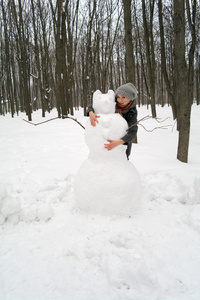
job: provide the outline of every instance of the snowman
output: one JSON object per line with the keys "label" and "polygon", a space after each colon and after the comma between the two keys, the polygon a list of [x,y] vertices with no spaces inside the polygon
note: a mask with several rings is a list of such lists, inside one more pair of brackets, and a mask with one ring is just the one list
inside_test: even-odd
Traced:
{"label": "snowman", "polygon": [[115,112],[115,96],[114,91],[110,90],[105,94],[98,90],[93,93],[93,106],[95,114],[99,115],[98,122],[94,128],[88,119],[85,129],[85,141],[90,150],[88,158],[81,166],[75,178],[75,195],[78,205],[83,209],[94,213],[105,214],[111,214],[130,215],[134,213],[138,207],[140,202],[139,200],[141,188],[141,182],[137,171],[133,164],[127,159],[126,152],[126,146],[120,145],[109,151],[103,146],[109,140],[117,140],[126,134],[128,127],[126,120],[119,114]]}

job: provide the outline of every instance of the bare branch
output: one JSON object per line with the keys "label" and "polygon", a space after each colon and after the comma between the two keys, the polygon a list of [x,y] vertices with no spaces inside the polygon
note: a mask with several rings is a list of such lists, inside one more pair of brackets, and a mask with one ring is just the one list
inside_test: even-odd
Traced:
{"label": "bare branch", "polygon": [[58,119],[58,117],[56,117],[51,119],[38,123],[34,123],[24,119],[22,120],[30,124],[35,126],[40,125],[44,123],[46,123],[53,120]]}
{"label": "bare branch", "polygon": [[166,128],[173,125],[164,125],[162,126],[156,127],[151,130],[146,129],[145,126],[140,123],[143,121],[147,121],[145,120],[153,119],[157,121],[158,123],[162,123],[168,119],[170,117],[168,117],[163,120],[159,118],[154,118],[151,116],[147,116],[143,117],[143,118],[139,120],[128,128],[127,131],[131,128],[137,125],[139,125],[143,127],[147,132],[152,132],[156,129],[168,129]]}
{"label": "bare branch", "polygon": [[[61,119],[58,117],[54,117],[56,118],[52,118],[48,120],[42,122],[36,123],[31,122],[24,119],[22,120],[30,124],[35,126],[43,124],[56,119]],[[62,118],[64,119],[68,118],[73,120],[77,123],[84,129],[86,128],[78,121],[77,120],[77,119],[70,117],[66,115],[63,115]]]}
{"label": "bare branch", "polygon": [[64,115],[63,118],[68,118],[73,120],[77,123],[84,129],[86,128],[78,121],[77,120],[77,119],[67,116]]}

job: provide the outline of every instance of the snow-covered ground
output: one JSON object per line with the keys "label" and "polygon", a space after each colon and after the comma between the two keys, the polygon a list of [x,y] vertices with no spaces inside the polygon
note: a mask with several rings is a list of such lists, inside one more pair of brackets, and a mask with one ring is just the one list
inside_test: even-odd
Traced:
{"label": "snow-covered ground", "polygon": [[[0,212],[0,296],[0,300],[149,300],[200,300],[200,125],[200,107],[193,105],[192,111],[189,162],[186,164],[176,160],[178,136],[169,106],[157,107],[158,118],[171,117],[159,125],[153,120],[148,120],[142,123],[147,130],[165,124],[172,124],[167,130],[159,129],[149,133],[139,125],[138,144],[134,144],[130,159],[140,174],[143,186],[143,191],[140,208],[134,217],[107,216],[85,213],[76,204],[73,187],[76,174],[83,162],[87,159],[89,151],[84,139],[84,131],[75,121],[68,119],[59,119],[37,126],[33,126],[23,121],[24,113],[12,119],[10,115],[0,116]],[[86,121],[82,109],[75,112],[75,117],[84,125]],[[152,113],[145,107],[138,108],[139,119]],[[33,122],[42,122],[41,111],[33,113]],[[46,119],[57,116],[55,109]]]}

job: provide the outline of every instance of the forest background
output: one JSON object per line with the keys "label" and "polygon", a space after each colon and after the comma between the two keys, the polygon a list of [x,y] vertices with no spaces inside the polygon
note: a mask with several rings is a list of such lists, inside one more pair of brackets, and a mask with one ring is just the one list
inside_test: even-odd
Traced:
{"label": "forest background", "polygon": [[26,112],[30,122],[34,111],[42,108],[42,117],[56,107],[58,112],[58,117],[74,114],[74,110],[80,106],[84,108],[84,115],[86,115],[86,107],[92,100],[92,94],[97,88],[106,93],[109,88],[114,90],[120,85],[129,81],[134,83],[138,90],[137,105],[150,105],[152,116],[156,118],[156,105],[171,105],[174,119],[176,119],[179,138],[177,157],[180,161],[187,162],[188,156],[191,105],[195,102],[199,104],[200,98],[200,3],[196,0],[122,0],[28,0],[0,0],[0,19],[1,23],[0,42],[0,114],[4,115],[9,112],[12,117],[20,112]]}

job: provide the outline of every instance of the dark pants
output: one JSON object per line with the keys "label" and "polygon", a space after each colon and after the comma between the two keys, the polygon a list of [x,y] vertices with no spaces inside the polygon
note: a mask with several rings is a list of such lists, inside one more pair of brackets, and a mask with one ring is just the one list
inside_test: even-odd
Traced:
{"label": "dark pants", "polygon": [[129,160],[129,157],[131,152],[132,146],[132,142],[131,142],[127,144],[126,154],[127,156],[127,160]]}

